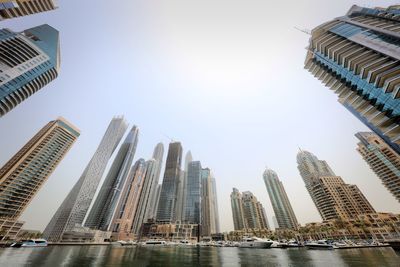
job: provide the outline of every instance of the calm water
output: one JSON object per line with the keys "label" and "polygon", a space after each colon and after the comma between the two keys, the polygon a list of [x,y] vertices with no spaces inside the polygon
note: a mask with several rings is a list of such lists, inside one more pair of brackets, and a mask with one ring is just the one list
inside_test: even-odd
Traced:
{"label": "calm water", "polygon": [[301,266],[364,266],[391,266],[400,267],[400,255],[390,248],[341,250],[331,251],[315,251],[304,249],[249,249],[204,247],[200,248],[194,247],[124,247],[102,246],[53,246],[44,248],[22,248],[18,249],[12,248],[0,249],[0,266],[47,266],[51,267],[62,266],[176,266]]}

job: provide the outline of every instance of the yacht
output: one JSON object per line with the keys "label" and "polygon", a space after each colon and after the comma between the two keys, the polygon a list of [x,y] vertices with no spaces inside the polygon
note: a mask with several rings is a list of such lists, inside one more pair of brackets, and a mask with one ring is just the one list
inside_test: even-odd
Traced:
{"label": "yacht", "polygon": [[149,240],[145,242],[145,245],[166,245],[167,243],[166,241],[162,240]]}
{"label": "yacht", "polygon": [[270,248],[273,243],[273,241],[265,240],[255,237],[244,237],[242,241],[242,242],[239,243],[239,247],[242,248]]}
{"label": "yacht", "polygon": [[12,244],[11,247],[19,248],[20,247],[45,247],[49,245],[45,239],[29,239],[31,240],[27,240],[18,242]]}
{"label": "yacht", "polygon": [[330,243],[329,243],[325,240],[318,240],[320,241],[315,241],[309,242],[306,244],[304,245],[309,249],[333,249],[337,248],[337,247]]}

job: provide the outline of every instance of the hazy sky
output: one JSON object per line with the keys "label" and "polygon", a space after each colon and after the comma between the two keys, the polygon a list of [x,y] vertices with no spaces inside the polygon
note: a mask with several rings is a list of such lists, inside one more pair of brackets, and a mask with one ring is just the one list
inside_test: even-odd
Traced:
{"label": "hazy sky", "polygon": [[219,208],[222,231],[233,229],[230,201],[232,186],[242,191],[251,190],[265,207],[271,224],[273,212],[262,177],[265,166],[275,170],[283,182],[298,219],[302,223],[321,220],[297,170],[296,155],[300,147],[327,161],[336,173],[349,183],[357,184],[377,211],[400,212],[400,205],[384,187],[356,151],[355,132],[367,130],[359,121],[337,102],[337,96],[306,71],[303,66],[309,36],[294,29],[295,27],[310,29],[326,21],[345,14],[353,3],[366,6],[387,6],[398,1],[350,1],[346,0],[324,1],[319,0],[291,1],[247,1],[129,0],[110,1],[88,0],[59,1],[60,8],[55,11],[1,22],[2,26],[17,31],[47,23],[61,31],[62,62],[60,77],[0,119],[0,166],[13,156],[46,122],[62,115],[82,130],[80,138],[29,206],[22,218],[27,221],[25,228],[42,230],[79,177],[93,154],[109,122],[114,115],[123,114],[130,123],[140,126],[140,137],[136,158],[149,158],[155,145],[161,140],[168,147],[167,135],[181,142],[185,150],[191,149],[194,158],[212,169],[217,180]]}

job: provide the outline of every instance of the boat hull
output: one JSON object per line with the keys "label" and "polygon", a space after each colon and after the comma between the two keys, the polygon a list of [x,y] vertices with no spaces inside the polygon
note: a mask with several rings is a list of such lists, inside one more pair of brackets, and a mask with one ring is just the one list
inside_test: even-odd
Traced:
{"label": "boat hull", "polygon": [[270,248],[272,244],[271,242],[250,242],[248,243],[241,243],[239,246],[239,248]]}

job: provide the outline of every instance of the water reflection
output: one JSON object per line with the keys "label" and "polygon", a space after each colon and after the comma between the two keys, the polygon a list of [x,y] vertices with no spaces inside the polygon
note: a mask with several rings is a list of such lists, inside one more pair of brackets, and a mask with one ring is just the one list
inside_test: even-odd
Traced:
{"label": "water reflection", "polygon": [[230,266],[333,266],[337,267],[344,266],[356,267],[363,266],[400,266],[400,254],[396,254],[391,248],[373,249],[361,249],[326,251],[299,249],[252,249],[200,247],[125,247],[103,246],[56,246],[43,248],[0,249],[0,266],[47,266],[51,267],[58,266]]}

